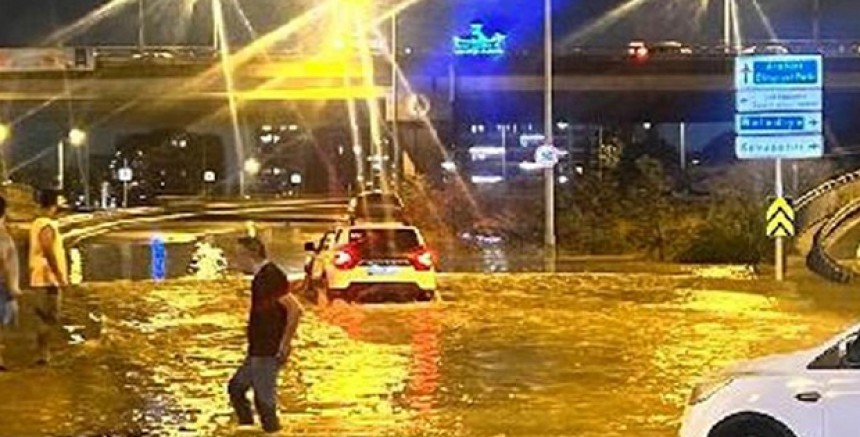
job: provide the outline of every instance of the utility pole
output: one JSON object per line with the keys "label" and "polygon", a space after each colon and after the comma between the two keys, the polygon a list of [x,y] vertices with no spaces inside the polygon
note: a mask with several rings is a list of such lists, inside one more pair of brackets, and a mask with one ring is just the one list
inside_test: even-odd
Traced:
{"label": "utility pole", "polygon": [[[545,63],[544,69],[545,79],[545,122],[544,131],[546,144],[554,147],[553,78],[553,39],[552,16],[552,0],[545,0],[545,23],[544,27]],[[552,262],[553,270],[556,251],[555,214],[555,167],[549,167],[544,170],[545,186],[545,250]]]}
{"label": "utility pole", "polygon": [[[391,48],[392,54],[391,64],[392,96],[392,140],[393,168],[392,177],[395,189],[399,189],[401,180],[401,166],[402,152],[400,142],[399,119],[399,92],[398,59],[399,44],[398,35],[398,14],[394,13],[391,19]],[[415,147],[414,143],[411,147]]]}
{"label": "utility pole", "polygon": [[143,52],[145,45],[145,9],[144,0],[138,0],[138,48],[141,53]]}
{"label": "utility pole", "polygon": [[61,193],[64,189],[64,181],[65,177],[64,172],[65,163],[64,154],[65,141],[61,140],[57,146],[58,157],[57,180],[57,185],[58,189]]}
{"label": "utility pole", "polygon": [[725,48],[728,52],[732,47],[731,10],[731,0],[724,0],[723,9],[724,20],[723,23],[723,41]]}
{"label": "utility pole", "polygon": [[815,44],[817,49],[820,49],[821,39],[821,0],[813,0],[813,9],[812,13],[813,23],[812,31],[813,35],[813,40]]}

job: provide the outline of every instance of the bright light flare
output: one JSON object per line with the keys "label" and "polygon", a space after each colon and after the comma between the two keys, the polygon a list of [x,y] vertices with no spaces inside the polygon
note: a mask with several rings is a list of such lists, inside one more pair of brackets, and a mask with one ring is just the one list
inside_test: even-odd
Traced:
{"label": "bright light flare", "polygon": [[85,144],[87,140],[87,133],[83,130],[79,128],[74,128],[69,131],[68,135],[68,139],[70,144],[75,147],[79,147]]}
{"label": "bright light flare", "polygon": [[8,125],[4,124],[0,124],[0,145],[1,145],[8,141],[11,136],[11,127]]}
{"label": "bright light flare", "polygon": [[44,41],[44,45],[55,45],[66,42],[72,38],[88,30],[100,22],[116,15],[123,11],[128,6],[138,4],[138,0],[113,0],[96,9],[77,21],[50,34]]}
{"label": "bright light flare", "polygon": [[743,47],[743,38],[740,25],[741,25],[739,12],[738,11],[738,6],[736,0],[729,0],[731,6],[732,28],[733,41],[735,50],[737,52],[741,51]]}
{"label": "bright light flare", "polygon": [[694,15],[694,22],[696,27],[699,28],[702,26],[702,22],[705,15],[711,6],[711,0],[699,0],[698,4],[696,5],[696,9]]}
{"label": "bright light flare", "polygon": [[759,0],[750,0],[754,10],[764,26],[767,33],[771,41],[777,41],[778,38],[772,23],[769,17],[765,13],[763,9]]}
{"label": "bright light flare", "polygon": [[257,175],[261,171],[262,165],[258,159],[254,158],[248,158],[244,163],[243,167],[245,172],[250,175]]}
{"label": "bright light flare", "polygon": [[605,30],[628,16],[648,3],[653,0],[630,0],[620,5],[603,16],[592,22],[581,29],[568,36],[562,40],[562,45],[567,45],[579,42],[590,37],[594,34]]}

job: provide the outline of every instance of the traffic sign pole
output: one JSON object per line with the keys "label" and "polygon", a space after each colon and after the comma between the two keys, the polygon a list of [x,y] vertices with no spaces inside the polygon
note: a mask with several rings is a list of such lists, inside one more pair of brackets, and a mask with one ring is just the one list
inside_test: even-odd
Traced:
{"label": "traffic sign pole", "polygon": [[[785,238],[782,236],[777,236],[775,240],[775,277],[776,281],[784,281],[785,277]],[[775,193],[777,198],[780,199],[784,197],[784,193],[782,169],[782,159],[778,157],[775,161]]]}
{"label": "traffic sign pole", "polygon": [[[545,63],[544,68],[545,116],[545,140],[547,145],[554,146],[553,82],[553,51],[552,4],[551,0],[544,0],[544,58]],[[557,241],[555,215],[555,171],[553,166],[549,166],[544,169],[545,188],[545,228],[544,245],[547,271],[555,272],[555,265],[557,254]]]}

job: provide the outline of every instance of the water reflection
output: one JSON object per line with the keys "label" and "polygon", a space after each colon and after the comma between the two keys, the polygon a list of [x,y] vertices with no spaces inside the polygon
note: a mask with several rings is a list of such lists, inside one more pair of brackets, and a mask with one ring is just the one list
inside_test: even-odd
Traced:
{"label": "water reflection", "polygon": [[[282,374],[280,395],[288,435],[367,436],[581,435],[586,436],[673,435],[691,384],[701,375],[734,360],[813,345],[848,323],[860,307],[860,300],[843,300],[842,311],[822,310],[796,294],[745,292],[722,286],[690,285],[696,276],[585,274],[552,275],[536,274],[466,274],[444,276],[442,284],[448,303],[413,305],[350,306],[344,304],[310,312],[301,327],[293,363]],[[217,281],[169,280],[163,282],[94,284],[70,297],[66,336],[70,344],[55,372],[36,377],[44,386],[37,396],[65,406],[62,414],[17,410],[17,404],[0,403],[0,430],[15,430],[26,436],[29,422],[68,436],[88,432],[123,434],[131,428],[159,435],[234,435],[223,385],[244,356],[244,323],[248,304],[247,281],[232,277]],[[0,375],[0,390],[20,390],[22,374]],[[90,396],[79,404],[72,388]],[[26,389],[22,406],[37,394]],[[92,418],[86,423],[69,417]]]}
{"label": "water reflection", "polygon": [[[353,306],[341,304],[322,309],[312,308],[301,326],[293,363],[282,372],[280,394],[286,435],[353,436],[558,436],[676,436],[677,423],[692,383],[702,375],[735,360],[814,345],[853,320],[860,311],[860,297],[842,295],[816,300],[819,291],[767,289],[767,283],[696,271],[685,274],[446,274],[440,280],[445,303],[406,305]],[[18,342],[12,365],[22,370],[0,376],[0,393],[16,393],[16,403],[0,402],[0,435],[184,435],[235,436],[224,385],[244,356],[244,323],[249,301],[247,280],[235,277],[199,281],[183,272],[181,280],[169,279],[181,253],[165,238],[168,280],[163,281],[97,283],[69,291],[64,324],[65,349],[59,350],[57,366],[47,371],[26,368],[29,343]],[[302,254],[288,249],[310,238],[298,229],[275,231],[271,240],[279,259],[292,268],[300,265]],[[230,252],[226,236],[207,241],[206,253]],[[129,255],[148,260],[152,250],[147,244]],[[188,261],[194,257],[194,240],[188,240]],[[107,257],[101,268],[120,263]]]}
{"label": "water reflection", "polygon": [[153,237],[150,244],[151,262],[150,260],[151,270],[151,276],[153,280],[158,281],[164,280],[166,276],[166,251],[163,237],[158,235]]}
{"label": "water reflection", "polygon": [[227,258],[223,249],[217,246],[217,244],[210,236],[195,244],[195,249],[188,270],[190,275],[197,280],[213,280],[223,278],[226,273],[228,266]]}

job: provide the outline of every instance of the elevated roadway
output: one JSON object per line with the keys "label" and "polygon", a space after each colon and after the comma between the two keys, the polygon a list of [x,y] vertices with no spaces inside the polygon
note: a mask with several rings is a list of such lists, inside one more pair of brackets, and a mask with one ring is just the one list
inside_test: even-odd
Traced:
{"label": "elevated roadway", "polygon": [[[733,58],[728,56],[708,56],[655,58],[641,64],[621,56],[597,55],[572,55],[556,59],[555,88],[559,113],[576,120],[722,121],[731,119],[733,112]],[[83,109],[94,112],[118,110],[169,115],[178,112],[205,114],[224,106],[229,96],[222,71],[214,61],[191,63],[142,63],[130,61],[96,65],[92,71],[60,73],[0,73],[0,98],[14,113],[42,102],[80,102]],[[510,58],[496,62],[480,62],[442,58],[406,57],[399,62],[416,92],[423,94],[431,101],[431,119],[469,119],[472,113],[486,117],[488,102],[493,102],[491,118],[529,118],[540,111],[544,84],[540,64],[534,57]],[[233,97],[250,107],[277,107],[287,101],[296,103],[375,98],[382,99],[388,94],[391,82],[390,70],[384,60],[376,59],[374,84],[368,84],[360,77],[361,67],[356,61],[337,62],[280,57],[276,59],[251,59],[235,67]],[[829,108],[840,113],[860,108],[860,58],[840,57],[827,59],[825,85]]]}

